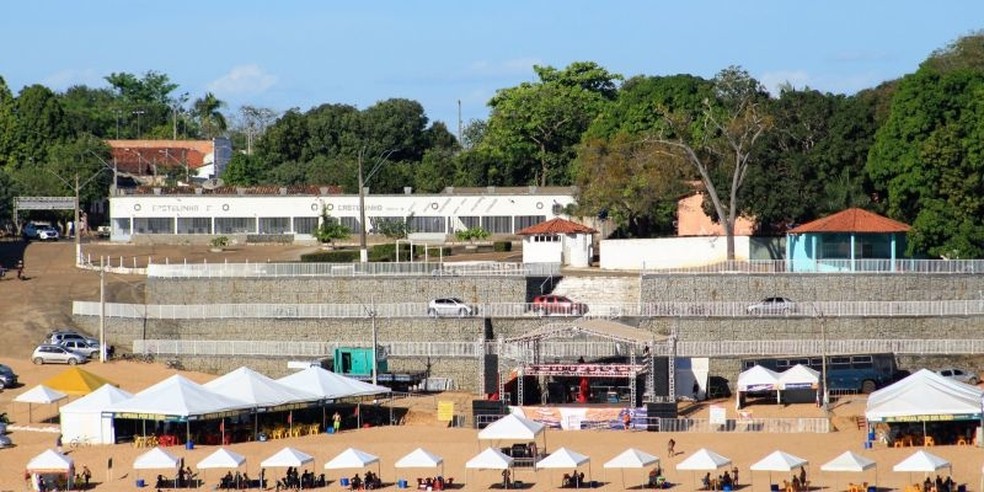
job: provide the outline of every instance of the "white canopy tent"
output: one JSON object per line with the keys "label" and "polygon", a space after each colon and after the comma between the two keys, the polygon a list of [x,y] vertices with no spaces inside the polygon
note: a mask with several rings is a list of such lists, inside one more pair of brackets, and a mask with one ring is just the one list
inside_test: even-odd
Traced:
{"label": "white canopy tent", "polygon": [[659,464],[659,457],[634,448],[629,448],[608,461],[602,466],[606,469],[621,469],[622,487],[625,488],[624,469],[643,469],[655,464]]}
{"label": "white canopy tent", "polygon": [[537,436],[542,436],[543,442],[542,452],[546,452],[546,425],[514,414],[509,414],[495,421],[478,432],[478,440],[509,441],[515,442],[521,441],[535,442]]}
{"label": "white canopy tent", "polygon": [[378,457],[355,448],[348,448],[324,464],[324,469],[338,469],[363,468],[375,463],[378,465],[380,461]]}
{"label": "white canopy tent", "polygon": [[504,477],[508,476],[510,468],[512,468],[514,461],[512,457],[506,455],[496,448],[488,447],[477,455],[467,461],[465,466],[466,470],[501,470]]}
{"label": "white canopy tent", "polygon": [[688,470],[692,471],[696,491],[697,488],[696,471],[715,471],[731,464],[731,460],[715,452],[705,448],[701,448],[685,459],[676,465],[676,469],[682,471]]}
{"label": "white canopy tent", "polygon": [[60,420],[63,439],[70,442],[74,439],[87,439],[94,444],[115,444],[115,432],[112,415],[103,415],[103,410],[116,403],[132,398],[133,394],[106,383],[98,389],[79,399],[60,407]]}
{"label": "white canopy tent", "polygon": [[751,392],[761,392],[776,391],[777,403],[779,400],[779,380],[780,374],[776,372],[761,366],[756,365],[738,374],[738,378],[736,396],[736,409],[740,409],[743,400],[742,395]]}
{"label": "white canopy tent", "polygon": [[575,470],[583,465],[587,465],[589,474],[587,484],[590,484],[593,480],[589,457],[574,451],[570,450],[565,447],[561,447],[535,464],[536,469],[573,469]]}
{"label": "white canopy tent", "polygon": [[779,388],[781,396],[788,402],[804,402],[814,400],[819,402],[820,380],[820,372],[801,364],[797,364],[780,373],[779,378]]}
{"label": "white canopy tent", "polygon": [[256,407],[274,407],[287,404],[318,401],[321,397],[319,394],[290,386],[266,376],[246,367],[241,367],[204,384],[204,387],[218,394],[237,399],[243,400]]}
{"label": "white canopy tent", "polygon": [[[73,484],[74,474],[74,462],[72,458],[54,450],[48,449],[31,459],[27,464],[25,468],[26,473],[30,474],[32,487],[35,491],[40,490],[40,483],[43,479],[44,481],[61,479],[64,476],[70,491]],[[49,486],[46,490],[51,490]]]}
{"label": "white canopy tent", "polygon": [[182,460],[159,447],[156,447],[138,456],[133,463],[134,470],[155,469],[159,469],[176,470]]}
{"label": "white canopy tent", "polygon": [[440,468],[442,477],[444,474],[444,459],[422,448],[418,448],[399,459],[394,466],[396,468]]}
{"label": "white canopy tent", "polygon": [[790,454],[780,450],[776,450],[750,466],[750,471],[765,471],[769,472],[769,483],[772,484],[771,474],[773,471],[782,472],[787,472],[804,467],[808,464],[807,460]]}
{"label": "white canopy tent", "polygon": [[260,467],[278,467],[282,468],[291,467],[301,467],[314,462],[314,458],[306,453],[290,447],[285,447],[273,455],[267,458],[260,463]]}
{"label": "white canopy tent", "polygon": [[[820,470],[825,472],[860,473],[871,469],[875,469],[875,475],[873,483],[877,485],[877,462],[868,458],[851,451],[847,451],[820,466]],[[835,490],[838,489],[835,485]]]}
{"label": "white canopy tent", "polygon": [[936,455],[927,452],[920,449],[902,461],[893,466],[893,471],[898,472],[904,472],[909,474],[909,483],[912,483],[911,473],[915,472],[922,472],[928,476],[928,474],[945,468],[949,469],[952,476],[952,467],[949,461]]}
{"label": "white canopy tent", "polygon": [[33,422],[32,408],[34,404],[52,404],[67,398],[66,394],[43,385],[37,385],[14,398],[14,402],[28,403],[29,409],[29,422]]}
{"label": "white canopy tent", "polygon": [[[219,448],[205,458],[198,462],[196,466],[199,470],[220,469],[238,469],[247,462],[245,456],[239,454],[224,448]],[[206,471],[203,477],[205,483],[208,483]]]}
{"label": "white canopy tent", "polygon": [[374,385],[338,374],[317,366],[311,366],[292,374],[281,378],[276,381],[286,386],[303,392],[315,394],[318,398],[330,400],[353,397],[379,395],[391,393],[392,389],[382,386]]}

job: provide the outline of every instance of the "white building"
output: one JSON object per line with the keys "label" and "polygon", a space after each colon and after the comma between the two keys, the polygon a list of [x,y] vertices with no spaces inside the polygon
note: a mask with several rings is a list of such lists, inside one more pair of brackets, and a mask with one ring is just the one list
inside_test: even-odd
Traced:
{"label": "white building", "polygon": [[555,263],[575,267],[589,267],[592,256],[592,235],[598,231],[589,227],[558,217],[526,228],[516,233],[525,236],[523,242],[523,263]]}
{"label": "white building", "polygon": [[[356,234],[361,230],[359,196],[335,194],[327,187],[306,186],[302,187],[224,188],[213,190],[196,189],[194,193],[155,188],[141,188],[140,192],[110,197],[111,240],[126,242],[138,235],[187,235],[292,234],[296,240],[313,240],[312,232],[318,227],[323,209]],[[404,221],[412,232],[439,235],[466,229],[481,227],[492,234],[511,235],[520,230],[556,217],[565,217],[569,206],[575,203],[575,188],[449,188],[438,194],[369,195],[365,199],[367,232],[372,233],[383,221]]]}

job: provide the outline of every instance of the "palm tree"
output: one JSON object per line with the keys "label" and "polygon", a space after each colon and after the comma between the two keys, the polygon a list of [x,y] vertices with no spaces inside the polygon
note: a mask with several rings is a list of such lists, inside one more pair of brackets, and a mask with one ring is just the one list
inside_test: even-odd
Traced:
{"label": "palm tree", "polygon": [[213,93],[209,92],[202,98],[196,100],[193,104],[193,111],[198,120],[205,137],[210,139],[224,132],[227,128],[227,123],[224,115],[219,111],[226,103],[215,97]]}

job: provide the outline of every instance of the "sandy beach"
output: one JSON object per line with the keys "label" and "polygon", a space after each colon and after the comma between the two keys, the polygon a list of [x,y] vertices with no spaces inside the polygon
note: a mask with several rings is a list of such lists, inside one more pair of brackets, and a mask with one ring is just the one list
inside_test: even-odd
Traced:
{"label": "sandy beach", "polygon": [[[622,490],[640,485],[646,478],[646,470],[605,470],[602,464],[630,446],[660,456],[667,480],[675,484],[673,490],[695,490],[699,476],[690,472],[678,472],[674,466],[700,447],[707,447],[731,459],[739,469],[741,490],[769,490],[770,476],[765,472],[750,472],[749,466],[778,448],[810,461],[808,472],[813,490],[845,490],[849,482],[876,482],[875,473],[822,473],[819,466],[848,449],[878,461],[877,482],[880,487],[902,489],[910,479],[921,481],[922,477],[892,471],[892,466],[920,448],[886,448],[883,444],[864,450],[865,435],[853,418],[864,413],[864,396],[848,396],[836,402],[832,410],[835,431],[825,434],[778,434],[731,432],[705,433],[670,433],[599,430],[571,431],[547,430],[546,443],[549,452],[564,446],[591,457],[590,469],[583,468],[587,478],[600,482],[602,490]],[[444,475],[467,489],[486,489],[501,479],[497,471],[466,471],[465,462],[490,444],[503,446],[509,443],[479,442],[475,428],[448,428],[435,420],[438,400],[455,400],[460,407],[470,400],[472,396],[458,393],[399,400],[395,404],[412,409],[405,426],[350,429],[335,435],[327,434],[230,445],[229,449],[248,457],[244,469],[254,478],[259,472],[259,462],[288,445],[316,457],[311,470],[328,475],[329,489],[341,489],[337,479],[365,470],[324,471],[323,464],[350,446],[381,457],[379,471],[388,489],[397,490],[394,484],[399,477],[414,483],[416,478],[437,475],[437,470],[393,469],[395,461],[419,446],[445,458]],[[56,406],[34,405],[31,410],[34,423],[28,424],[28,405],[12,402],[13,398],[66,368],[66,366],[35,366],[25,360],[0,357],[0,363],[10,365],[20,377],[23,386],[0,392],[0,411],[6,411],[13,422],[10,434],[15,446],[0,450],[0,490],[25,490],[24,467],[31,458],[56,444],[57,425],[36,423],[57,413]],[[79,469],[86,464],[92,471],[96,490],[134,490],[137,478],[151,481],[161,471],[132,469],[133,460],[148,449],[139,449],[130,444],[67,449]],[[206,382],[216,376],[168,369],[161,365],[126,361],[94,362],[83,367],[90,372],[119,382],[122,389],[135,392],[178,372],[197,382]],[[979,490],[984,450],[967,446],[940,446],[925,449],[952,462],[954,479],[971,490]],[[747,407],[754,417],[816,417],[822,412],[810,404],[788,405],[760,404]],[[565,470],[541,470],[537,472],[519,468],[513,476],[537,490],[558,489]],[[218,447],[198,445],[192,451],[179,446],[166,449],[195,469],[195,465]],[[735,418],[734,399],[682,404],[681,411],[692,417],[707,418],[709,402],[722,405]],[[206,480],[204,487],[214,488],[224,471],[212,470],[198,475]],[[671,438],[676,441],[676,456],[666,457],[666,443]],[[284,469],[267,469],[267,479],[283,476]],[[791,479],[776,473],[771,480]],[[112,458],[112,471],[106,467]]]}

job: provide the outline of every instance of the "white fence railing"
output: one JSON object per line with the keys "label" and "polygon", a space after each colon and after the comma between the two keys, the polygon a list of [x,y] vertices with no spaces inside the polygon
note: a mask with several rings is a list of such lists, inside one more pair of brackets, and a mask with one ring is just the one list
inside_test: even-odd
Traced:
{"label": "white fence railing", "polygon": [[897,273],[954,274],[977,274],[984,273],[984,260],[926,260],[904,259],[894,260],[884,259],[828,260],[740,260],[725,261],[713,264],[690,267],[677,267],[661,269],[643,268],[642,274],[711,274],[734,273],[762,274],[807,273],[842,274],[859,273]]}
{"label": "white fence railing", "polygon": [[721,432],[750,432],[773,433],[830,433],[830,421],[825,418],[764,418],[730,419],[725,420],[724,424],[712,423],[707,419],[676,418],[659,418],[654,422],[661,432],[700,432],[704,433]]}
{"label": "white fence railing", "polygon": [[[748,310],[749,302],[711,302],[703,303],[681,302],[610,304],[589,304],[586,317],[614,318],[625,317],[664,318],[772,318],[899,317],[984,316],[984,300],[951,300],[947,301],[848,301],[804,303],[796,305],[785,312],[760,314]],[[304,319],[349,318],[422,318],[432,316],[427,303],[390,303],[368,306],[361,304],[189,304],[173,305],[105,303],[105,315],[110,317],[160,319],[214,319],[237,318],[274,319],[281,318]],[[573,317],[572,313],[554,312],[542,314],[538,305],[527,303],[490,303],[475,305],[478,317],[489,318],[560,317]],[[73,301],[73,315],[98,316],[103,308],[98,302]],[[456,313],[441,313],[442,317],[459,317]]]}
{"label": "white fence railing", "polygon": [[148,277],[169,278],[232,278],[255,277],[353,277],[376,276],[543,276],[559,275],[561,266],[556,263],[534,263],[490,262],[383,262],[361,263],[217,263],[152,264],[147,267]]}
{"label": "white fence railing", "polygon": [[[337,347],[369,347],[369,341],[303,342],[299,341],[139,339],[133,342],[133,353],[160,355],[218,355],[322,357],[332,354]],[[857,339],[853,340],[826,340],[828,358],[843,354],[886,353],[917,355],[984,354],[984,340],[909,339],[880,340],[876,339]],[[757,341],[704,342],[686,341],[677,343],[675,355],[679,357],[724,357],[819,356],[824,350],[821,340],[761,340]],[[394,357],[476,358],[485,355],[496,355],[513,360],[531,360],[532,356],[523,344],[500,344],[496,341],[477,342],[457,341],[410,342],[390,341],[379,344],[386,355]],[[632,348],[616,342],[598,342],[545,340],[539,343],[540,360],[573,360],[579,357],[595,358],[619,356],[627,356]],[[651,345],[653,356],[673,356],[673,347],[668,341]],[[643,359],[639,357],[636,362],[642,363]]]}

